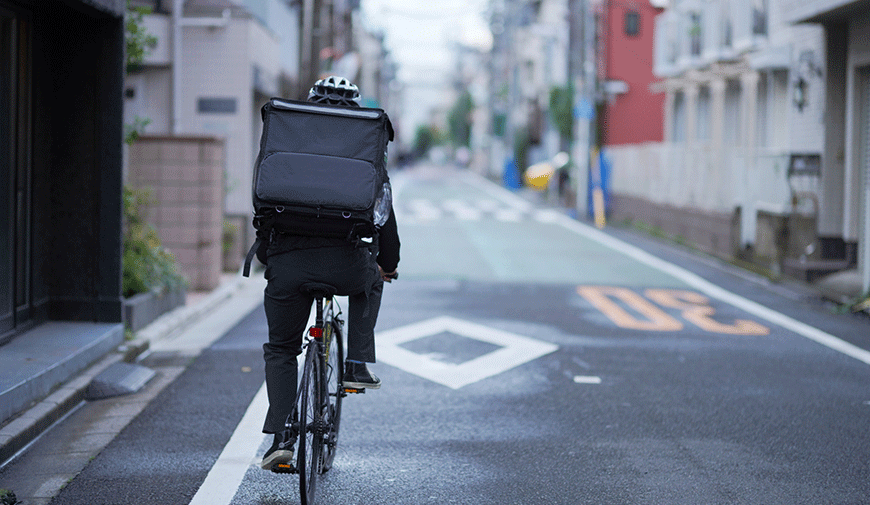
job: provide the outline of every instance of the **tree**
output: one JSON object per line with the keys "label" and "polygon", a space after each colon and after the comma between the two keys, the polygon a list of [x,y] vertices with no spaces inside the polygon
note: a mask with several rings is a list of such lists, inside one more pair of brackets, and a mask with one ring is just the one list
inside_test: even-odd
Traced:
{"label": "tree", "polygon": [[414,147],[414,157],[419,158],[425,156],[433,146],[442,143],[440,132],[435,127],[426,125],[422,125],[417,127],[415,134]]}
{"label": "tree", "polygon": [[[186,281],[177,270],[174,257],[163,248],[154,228],[145,221],[142,210],[148,198],[148,191],[134,189],[125,185],[123,189],[123,217],[122,290],[125,297],[153,290],[161,290],[172,289],[184,285]],[[144,15],[150,13],[150,9],[143,7],[131,7],[129,0],[125,17],[126,69],[128,74],[139,69],[147,54],[156,44],[157,38],[147,31],[143,22]],[[124,141],[131,146],[151,120],[136,116],[131,124],[125,124]]]}
{"label": "tree", "polygon": [[448,123],[451,142],[454,147],[470,147],[472,120],[471,115],[474,108],[474,104],[473,97],[466,89],[458,98],[450,111],[448,119]]}
{"label": "tree", "polygon": [[[127,0],[127,6],[125,16],[125,66],[127,75],[140,69],[145,58],[157,43],[157,37],[147,31],[144,25],[144,16],[150,13],[151,9],[147,7],[135,7],[130,5],[130,0]],[[147,125],[151,122],[150,118],[144,118],[136,116],[131,124],[125,124],[124,140],[129,145],[133,143],[144,130]]]}
{"label": "tree", "polygon": [[561,87],[555,86],[550,90],[549,103],[549,108],[551,120],[559,132],[560,136],[563,141],[568,141],[572,138],[573,130],[573,92],[570,86],[566,87]]}
{"label": "tree", "polygon": [[130,5],[130,0],[127,0],[127,5],[125,17],[125,40],[126,70],[128,74],[139,70],[144,59],[148,54],[157,44],[157,37],[147,31],[144,25],[144,16],[151,13],[151,9],[147,7],[135,7]]}

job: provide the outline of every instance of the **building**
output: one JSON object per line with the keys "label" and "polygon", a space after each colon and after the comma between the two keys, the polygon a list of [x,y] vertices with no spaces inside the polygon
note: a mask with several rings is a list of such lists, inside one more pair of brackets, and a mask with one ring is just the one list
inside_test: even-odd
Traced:
{"label": "building", "polygon": [[[849,264],[857,263],[860,274],[862,294],[870,292],[870,1],[828,0],[783,0],[783,10],[788,22],[821,26],[824,30],[825,44],[815,60],[799,61],[801,74],[797,78],[796,99],[807,100],[817,99],[826,111],[824,118],[824,134],[821,152],[821,191],[819,195],[819,215],[818,232],[820,243],[829,257],[845,259]],[[824,88],[824,95],[804,97],[807,89],[815,85]],[[826,69],[821,77],[816,77],[813,66]]]}
{"label": "building", "polygon": [[662,11],[649,1],[626,2],[619,0],[602,0],[598,7],[598,77],[603,97],[602,112],[600,120],[601,142],[603,146],[660,142],[664,139],[663,117],[664,95],[650,90],[650,85],[659,80],[653,73],[653,52],[656,15]]}
{"label": "building", "polygon": [[[223,220],[227,229],[236,231],[235,238],[227,243],[226,268],[237,267],[254,238],[250,187],[262,129],[260,108],[273,96],[304,100],[315,79],[336,73],[358,81],[366,105],[385,107],[389,105],[390,87],[395,71],[379,37],[357,28],[359,1],[352,0],[289,2],[282,0],[134,0],[133,4],[149,7],[153,13],[145,17],[145,27],[158,41],[139,70],[126,78],[125,115],[129,124],[137,117],[148,118],[143,133],[153,136],[186,137],[214,137],[224,140],[224,173]],[[191,248],[208,241],[189,236],[192,246],[166,246],[186,263],[214,255],[194,255]],[[172,228],[166,234],[157,226],[164,242],[172,242]]]}
{"label": "building", "polygon": [[[0,424],[123,342],[121,282],[122,136],[123,131],[122,104],[124,64],[124,1],[118,0],[0,0],[0,193],[0,356],[3,360],[12,352],[13,362],[3,362],[7,370],[14,366],[13,382],[0,384]],[[32,352],[24,360],[18,350],[23,345]],[[45,352],[33,354],[32,349],[44,348]]]}
{"label": "building", "polygon": [[[490,79],[488,94],[490,98],[492,139],[489,156],[490,164],[489,173],[501,176],[507,161],[514,160],[521,171],[535,163],[549,159],[564,148],[560,135],[549,115],[550,95],[554,88],[567,88],[569,84],[569,68],[568,0],[538,0],[534,1],[492,0],[490,10],[493,43],[489,65]],[[524,153],[525,160],[517,160],[518,153]]]}
{"label": "building", "polygon": [[[176,0],[172,2],[153,0],[135,3],[151,8],[152,14],[145,17],[145,28],[158,39],[140,70],[127,76],[125,87],[125,116],[130,124],[137,117],[148,119],[142,133],[166,137],[166,144],[174,143],[173,137],[213,137],[223,140],[223,221],[238,232],[231,246],[240,261],[246,244],[252,243],[250,183],[261,131],[260,108],[271,97],[280,95],[281,87],[296,76],[293,70],[282,68],[282,63],[292,59],[282,53],[282,39],[240,2],[209,0]],[[220,254],[197,255],[183,244],[205,242],[219,251],[221,238],[219,222],[217,236],[211,231],[207,240],[197,237],[171,236],[173,226],[165,227],[157,223],[162,241],[179,260],[183,273],[190,277],[191,262],[209,261],[212,270],[221,271]],[[276,19],[293,19],[286,4],[277,1],[261,5],[263,15]],[[185,197],[184,201],[158,201],[158,205],[188,208],[198,200]],[[286,45],[295,50],[295,36],[286,36]],[[268,11],[269,7],[282,7],[283,17]],[[213,274],[211,285],[218,279]],[[196,287],[214,287],[207,284]]]}
{"label": "building", "polygon": [[614,165],[613,206],[616,217],[642,221],[708,251],[726,257],[743,257],[776,271],[788,270],[807,279],[846,266],[840,262],[814,269],[823,260],[815,228],[820,221],[821,182],[819,161],[823,145],[824,43],[821,29],[811,25],[795,25],[786,20],[789,8],[783,0],[674,0],[656,19],[654,71],[661,80],[653,89],[664,94],[663,142],[637,146],[616,146],[610,150]]}

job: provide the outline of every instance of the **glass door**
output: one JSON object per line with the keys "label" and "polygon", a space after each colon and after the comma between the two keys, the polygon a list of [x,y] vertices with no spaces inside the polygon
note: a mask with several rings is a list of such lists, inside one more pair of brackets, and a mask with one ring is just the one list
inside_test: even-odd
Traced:
{"label": "glass door", "polygon": [[859,72],[859,92],[860,102],[859,123],[858,170],[863,180],[862,203],[862,210],[859,220],[860,233],[859,231],[859,268],[862,274],[862,292],[867,293],[870,289],[870,67],[864,67]]}
{"label": "glass door", "polygon": [[31,262],[31,120],[30,97],[30,24],[18,13],[0,7],[0,202],[0,241],[3,245],[0,249],[0,345],[9,339],[16,329],[20,329],[31,320],[31,290],[32,269]]}

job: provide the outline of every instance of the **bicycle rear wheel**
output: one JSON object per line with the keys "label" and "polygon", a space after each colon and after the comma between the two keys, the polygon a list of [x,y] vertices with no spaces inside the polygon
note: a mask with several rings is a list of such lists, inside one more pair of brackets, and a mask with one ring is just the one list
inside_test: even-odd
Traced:
{"label": "bicycle rear wheel", "polygon": [[328,403],[325,415],[326,426],[326,432],[324,437],[323,472],[331,470],[337,449],[341,413],[342,399],[344,395],[341,384],[343,374],[344,356],[342,332],[340,322],[331,318],[331,323],[327,327],[331,333],[326,340],[330,342],[326,364],[326,379],[327,399]]}
{"label": "bicycle rear wheel", "polygon": [[321,470],[323,442],[323,428],[320,366],[317,357],[319,345],[312,341],[309,345],[302,374],[298,408],[300,425],[300,433],[298,444],[297,465],[300,481],[300,495],[302,505],[314,505],[315,501],[317,478]]}

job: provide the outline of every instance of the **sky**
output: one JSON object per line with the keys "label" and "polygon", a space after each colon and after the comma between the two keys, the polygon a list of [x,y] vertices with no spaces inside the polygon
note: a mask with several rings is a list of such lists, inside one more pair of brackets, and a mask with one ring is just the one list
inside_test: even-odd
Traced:
{"label": "sky", "polygon": [[[426,122],[432,108],[442,105],[439,100],[438,86],[445,84],[447,76],[454,62],[451,48],[457,41],[467,45],[488,48],[491,43],[491,37],[486,19],[487,0],[362,0],[363,21],[369,29],[384,31],[386,44],[399,68],[398,79],[404,83],[406,92],[405,116],[402,122],[406,130],[416,130],[415,126]],[[408,131],[402,137],[407,138]]]}

